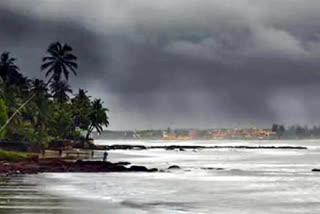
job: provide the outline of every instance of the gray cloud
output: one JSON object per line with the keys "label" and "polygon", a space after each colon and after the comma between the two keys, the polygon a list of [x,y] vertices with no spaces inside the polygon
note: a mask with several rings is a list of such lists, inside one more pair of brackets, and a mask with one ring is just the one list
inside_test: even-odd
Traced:
{"label": "gray cloud", "polygon": [[71,79],[73,86],[87,88],[93,95],[102,97],[111,110],[111,128],[152,128],[172,126],[179,127],[254,126],[269,126],[272,122],[295,123],[318,123],[320,104],[317,100],[317,92],[319,88],[320,74],[318,69],[320,64],[320,2],[311,0],[307,3],[297,0],[241,0],[237,1],[225,0],[206,0],[200,1],[168,0],[158,1],[104,0],[82,1],[72,0],[66,1],[58,0],[52,1],[30,0],[26,1],[13,0],[0,2],[0,18],[2,25],[0,36],[0,47],[4,50],[9,50],[17,56],[24,71],[33,76],[38,76],[40,60],[48,44],[52,41],[58,40],[68,42],[73,46],[80,59],[79,76]]}

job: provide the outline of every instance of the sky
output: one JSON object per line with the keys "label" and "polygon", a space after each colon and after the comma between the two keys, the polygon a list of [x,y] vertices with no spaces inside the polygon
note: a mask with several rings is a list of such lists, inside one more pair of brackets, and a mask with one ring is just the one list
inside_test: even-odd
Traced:
{"label": "sky", "polygon": [[23,73],[31,77],[45,77],[40,71],[41,59],[50,43],[57,41],[70,44],[79,59],[78,76],[72,76],[70,82],[75,92],[79,88],[86,88],[91,96],[101,98],[110,110],[110,129],[186,128],[245,127],[271,127],[271,123],[320,125],[320,0],[314,0],[163,0],[159,1],[141,0],[22,0],[0,0],[0,51],[10,51],[17,59]]}

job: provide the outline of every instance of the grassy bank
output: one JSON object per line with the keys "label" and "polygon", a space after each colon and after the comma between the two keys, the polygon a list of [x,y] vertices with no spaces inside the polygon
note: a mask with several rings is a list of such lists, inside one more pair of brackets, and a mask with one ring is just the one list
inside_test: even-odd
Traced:
{"label": "grassy bank", "polygon": [[24,160],[30,158],[31,158],[37,155],[38,154],[23,152],[19,152],[11,151],[1,150],[0,148],[0,161],[17,161]]}

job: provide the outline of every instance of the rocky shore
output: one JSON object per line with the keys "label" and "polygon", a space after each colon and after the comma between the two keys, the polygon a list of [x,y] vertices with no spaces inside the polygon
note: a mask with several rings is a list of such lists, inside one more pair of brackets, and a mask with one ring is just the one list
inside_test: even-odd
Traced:
{"label": "rocky shore", "polygon": [[155,168],[149,169],[144,166],[135,166],[137,165],[127,166],[131,164],[127,162],[111,163],[112,162],[93,161],[80,161],[82,160],[74,161],[70,161],[55,159],[49,160],[25,160],[17,162],[8,162],[4,161],[0,162],[0,175],[21,174],[51,173],[74,172],[155,172],[159,170]]}
{"label": "rocky shore", "polygon": [[196,149],[297,149],[295,150],[302,149],[307,149],[307,147],[299,146],[206,146],[186,145],[178,145],[158,146],[154,146],[134,145],[119,145],[115,144],[117,145],[99,146],[95,145],[90,149],[101,150],[139,150],[156,149],[175,150],[179,150],[181,151],[189,149],[193,150]]}

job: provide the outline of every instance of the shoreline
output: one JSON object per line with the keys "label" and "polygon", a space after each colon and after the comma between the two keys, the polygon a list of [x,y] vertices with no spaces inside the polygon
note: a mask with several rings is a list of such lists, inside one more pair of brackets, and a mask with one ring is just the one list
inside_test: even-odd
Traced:
{"label": "shoreline", "polygon": [[27,174],[50,173],[65,173],[69,172],[76,173],[84,172],[93,173],[116,172],[156,172],[159,170],[155,168],[150,169],[144,166],[132,165],[128,162],[122,162],[114,163],[106,161],[107,162],[97,161],[85,161],[81,160],[73,161],[69,161],[58,159],[50,159],[36,160],[26,159],[28,160],[16,161],[18,162],[2,161],[0,163],[0,176],[7,176],[15,174]]}
{"label": "shoreline", "polygon": [[282,138],[278,139],[280,138],[205,138],[185,139],[171,139],[151,138],[122,138],[124,139],[118,138],[96,138],[94,139],[99,141],[101,140],[120,141],[144,141],[142,140],[149,141],[163,141],[167,142],[176,141],[291,141],[310,140],[320,140],[320,138],[286,138],[282,137]]}
{"label": "shoreline", "polygon": [[115,144],[113,145],[95,145],[90,149],[99,150],[146,150],[155,149],[176,150],[197,149],[270,149],[275,150],[279,149],[298,150],[304,149],[303,150],[309,149],[307,147],[303,146],[207,146],[187,145],[175,145],[155,146],[134,145],[126,144]]}
{"label": "shoreline", "polygon": [[[60,156],[43,158],[34,155],[32,158],[17,159],[15,162],[9,159],[3,159],[0,163],[0,176],[5,176],[17,174],[26,174],[49,173],[66,173],[71,172],[75,173],[86,172],[100,173],[107,172],[156,172],[163,171],[155,168],[150,169],[144,166],[132,165],[128,162],[120,162],[116,163],[90,160],[75,160],[70,157],[66,157],[64,158]],[[91,144],[89,149],[82,149],[87,151],[98,150],[146,150],[161,149],[171,151],[191,151],[196,152],[199,150],[222,149],[235,149],[258,150],[306,150],[309,148],[305,146],[276,146],[272,145],[268,146],[250,146],[246,145],[230,146],[217,145],[213,146],[207,145],[158,145],[146,145],[124,144],[102,145],[97,145]],[[14,156],[19,156],[25,153],[9,152],[5,152]]]}

